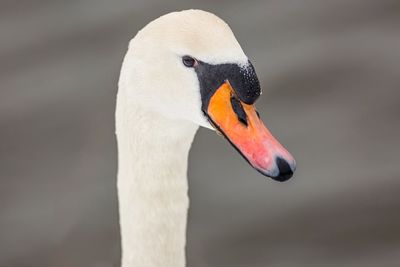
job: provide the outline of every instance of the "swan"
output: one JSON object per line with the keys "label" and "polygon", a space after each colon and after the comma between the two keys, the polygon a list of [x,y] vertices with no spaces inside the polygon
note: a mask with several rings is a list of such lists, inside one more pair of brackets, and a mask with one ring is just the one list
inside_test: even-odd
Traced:
{"label": "swan", "polygon": [[125,267],[180,267],[185,266],[185,249],[187,214],[189,205],[187,173],[188,153],[197,130],[199,126],[212,129],[226,138],[233,147],[259,172],[276,180],[283,181],[291,177],[295,168],[295,160],[283,146],[274,138],[261,121],[253,104],[261,94],[260,84],[253,66],[243,51],[230,28],[223,20],[211,13],[199,10],[187,10],[164,15],[146,25],[131,41],[123,61],[119,79],[116,106],[116,133],[118,152],[118,164],[117,185],[119,206],[122,254],[121,265]]}

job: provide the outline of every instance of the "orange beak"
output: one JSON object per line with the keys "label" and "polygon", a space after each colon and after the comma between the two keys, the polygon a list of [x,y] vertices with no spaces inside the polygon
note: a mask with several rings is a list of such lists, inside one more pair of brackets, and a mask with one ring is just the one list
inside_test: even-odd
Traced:
{"label": "orange beak", "polygon": [[240,101],[230,84],[226,80],[217,90],[210,99],[206,114],[216,130],[222,133],[228,140],[254,168],[263,174],[279,181],[285,181],[291,177],[295,169],[296,164],[294,159],[290,153],[275,139],[260,119],[254,105],[249,105]]}

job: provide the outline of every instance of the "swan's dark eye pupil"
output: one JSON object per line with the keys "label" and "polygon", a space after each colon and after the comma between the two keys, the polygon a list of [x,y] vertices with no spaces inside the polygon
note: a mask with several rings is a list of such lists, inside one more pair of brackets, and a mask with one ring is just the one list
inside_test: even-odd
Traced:
{"label": "swan's dark eye pupil", "polygon": [[194,67],[196,63],[196,60],[193,58],[189,56],[183,56],[182,59],[183,64],[187,67]]}

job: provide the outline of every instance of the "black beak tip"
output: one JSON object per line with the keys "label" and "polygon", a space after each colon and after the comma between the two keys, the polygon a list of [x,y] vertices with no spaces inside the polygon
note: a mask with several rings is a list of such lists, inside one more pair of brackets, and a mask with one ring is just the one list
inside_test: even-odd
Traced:
{"label": "black beak tip", "polygon": [[289,172],[291,173],[281,174],[277,175],[279,176],[273,177],[271,178],[275,180],[275,181],[284,182],[288,180],[293,176],[293,172]]}
{"label": "black beak tip", "polygon": [[282,182],[289,180],[293,175],[293,173],[292,169],[287,161],[279,157],[277,157],[276,160],[276,164],[279,170],[279,174],[276,176],[271,178],[277,181]]}

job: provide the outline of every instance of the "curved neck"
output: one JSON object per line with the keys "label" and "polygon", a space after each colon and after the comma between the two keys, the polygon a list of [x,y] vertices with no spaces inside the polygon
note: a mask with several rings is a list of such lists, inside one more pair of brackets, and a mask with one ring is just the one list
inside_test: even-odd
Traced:
{"label": "curved neck", "polygon": [[181,267],[185,265],[186,222],[188,205],[187,163],[189,150],[198,127],[188,122],[170,120],[158,114],[148,112],[134,103],[129,103],[120,89],[117,99],[116,120],[116,131],[118,147],[118,191],[122,248],[122,267],[147,267],[166,266]]}

